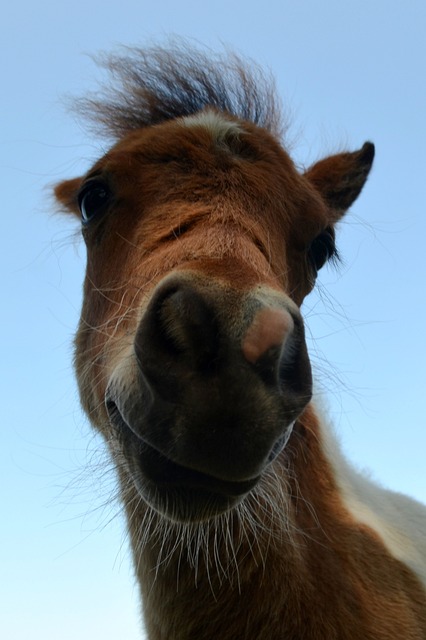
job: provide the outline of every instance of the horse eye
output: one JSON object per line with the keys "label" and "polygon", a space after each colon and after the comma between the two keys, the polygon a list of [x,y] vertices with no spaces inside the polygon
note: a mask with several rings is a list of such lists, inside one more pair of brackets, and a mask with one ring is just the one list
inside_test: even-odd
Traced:
{"label": "horse eye", "polygon": [[330,227],[328,227],[313,240],[308,250],[308,256],[311,263],[317,272],[329,259],[338,259],[338,253],[335,244],[334,230]]}
{"label": "horse eye", "polygon": [[110,192],[105,183],[98,181],[92,181],[83,186],[78,197],[78,205],[80,209],[83,224],[87,224],[96,216],[104,210],[110,199]]}

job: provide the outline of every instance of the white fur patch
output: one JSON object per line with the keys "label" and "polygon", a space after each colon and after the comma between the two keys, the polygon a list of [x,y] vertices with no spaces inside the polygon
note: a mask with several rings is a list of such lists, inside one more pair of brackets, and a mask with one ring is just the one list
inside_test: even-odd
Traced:
{"label": "white fur patch", "polygon": [[387,490],[371,481],[352,467],[344,457],[337,442],[336,437],[331,428],[326,422],[321,421],[321,434],[325,452],[332,467],[346,507],[355,520],[368,526],[378,534],[389,552],[397,559],[410,568],[418,577],[426,588],[426,506],[402,494]]}
{"label": "white fur patch", "polygon": [[212,110],[206,110],[193,115],[182,118],[181,124],[186,127],[202,127],[208,131],[217,143],[222,144],[230,137],[237,137],[245,131],[236,123],[228,119],[223,115]]}

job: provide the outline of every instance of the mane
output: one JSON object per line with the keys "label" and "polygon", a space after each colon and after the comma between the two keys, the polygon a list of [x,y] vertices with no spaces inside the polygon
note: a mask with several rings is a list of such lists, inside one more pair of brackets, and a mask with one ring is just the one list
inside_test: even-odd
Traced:
{"label": "mane", "polygon": [[110,73],[111,82],[94,95],[77,102],[78,109],[91,124],[95,131],[116,139],[134,130],[158,124],[169,120],[193,115],[207,108],[225,112],[236,118],[252,122],[279,137],[283,134],[280,103],[277,97],[273,78],[252,61],[243,60],[235,53],[226,51],[222,54],[196,48],[181,40],[173,40],[165,47],[154,46],[147,48],[124,48],[117,54],[97,56],[96,61]]}

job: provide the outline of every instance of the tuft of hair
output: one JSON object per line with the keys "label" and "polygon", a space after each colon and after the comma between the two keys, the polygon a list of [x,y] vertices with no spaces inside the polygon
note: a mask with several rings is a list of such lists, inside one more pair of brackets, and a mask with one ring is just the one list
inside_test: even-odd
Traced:
{"label": "tuft of hair", "polygon": [[281,107],[276,94],[274,79],[251,60],[244,60],[234,52],[215,53],[207,49],[201,50],[180,39],[171,39],[166,47],[154,46],[146,48],[123,48],[117,53],[100,55],[95,60],[110,73],[111,82],[99,92],[77,102],[78,111],[91,123],[92,129],[116,139],[134,130],[158,124],[165,121],[194,115],[207,108],[224,112],[236,118],[252,122],[279,137],[284,133],[281,118]]}

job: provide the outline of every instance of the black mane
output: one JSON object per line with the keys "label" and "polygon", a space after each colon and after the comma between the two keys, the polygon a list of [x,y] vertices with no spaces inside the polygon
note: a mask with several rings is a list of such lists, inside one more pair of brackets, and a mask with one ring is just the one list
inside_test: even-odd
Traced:
{"label": "black mane", "polygon": [[99,57],[98,62],[109,71],[114,82],[104,88],[101,93],[79,101],[79,109],[95,128],[114,138],[120,137],[134,130],[163,122],[171,119],[192,115],[208,107],[228,113],[238,118],[250,121],[280,136],[281,130],[280,106],[276,96],[274,80],[250,60],[244,61],[235,53],[216,54],[208,50],[201,51],[180,40],[173,40],[167,47],[127,48],[121,53]]}

